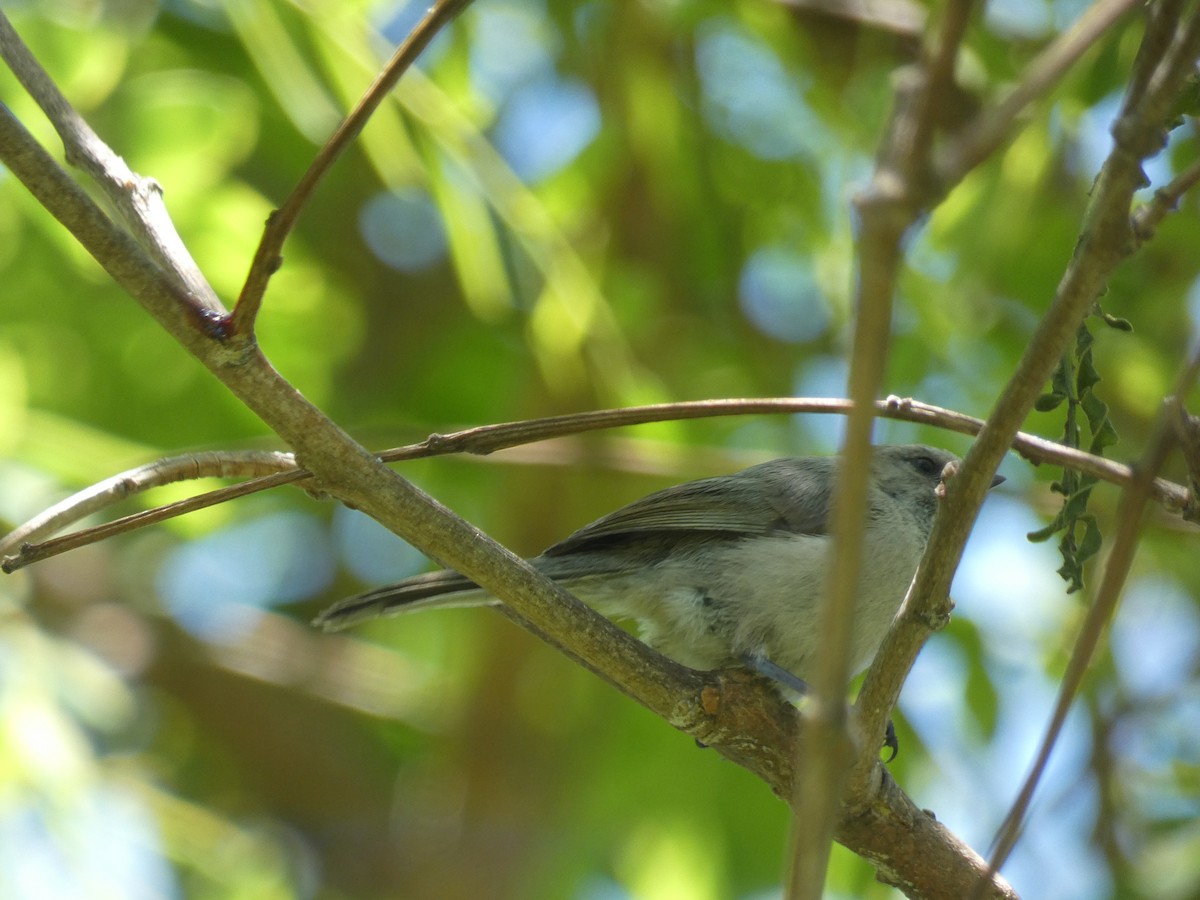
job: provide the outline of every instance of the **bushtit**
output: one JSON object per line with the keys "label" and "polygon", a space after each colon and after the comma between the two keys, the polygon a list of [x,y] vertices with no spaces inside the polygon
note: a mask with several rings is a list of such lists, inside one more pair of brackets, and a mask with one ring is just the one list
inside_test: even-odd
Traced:
{"label": "bushtit", "polygon": [[[533,566],[606,616],[637,621],[642,639],[661,653],[692,668],[707,670],[739,663],[748,665],[792,688],[801,691],[821,638],[816,623],[830,561],[829,517],[838,457],[779,458],[734,474],[693,481],[655,492],[589,524],[529,561]],[[945,467],[958,459],[948,451],[919,445],[874,447],[851,658],[854,673],[863,670],[872,659],[906,593],[925,548],[937,506],[937,491]],[[370,618],[429,608],[489,605],[500,602],[456,572],[440,571],[417,576],[341,601],[320,615],[314,624],[334,631]]]}

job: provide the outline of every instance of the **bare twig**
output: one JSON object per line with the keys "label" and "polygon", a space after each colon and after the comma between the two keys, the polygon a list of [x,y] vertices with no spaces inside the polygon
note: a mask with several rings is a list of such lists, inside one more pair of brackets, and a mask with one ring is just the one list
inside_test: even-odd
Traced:
{"label": "bare twig", "polygon": [[[771,398],[697,401],[587,412],[476,427],[449,434],[435,434],[421,442],[380,452],[379,459],[389,462],[466,452],[484,455],[503,449],[601,429],[656,422],[736,415],[820,413],[845,414],[851,406],[850,401],[828,398]],[[275,467],[271,474],[132,515],[40,543],[31,543],[54,530],[40,525],[41,515],[0,540],[0,570],[11,572],[68,550],[264,490],[313,478],[311,473],[294,465],[292,454],[279,453],[255,459],[257,467]],[[1025,433],[1017,433],[1012,447],[1031,462],[1061,465],[1118,485],[1132,484],[1132,470],[1122,464]],[[976,434],[982,428],[983,420],[912,400],[892,399],[875,403],[878,417],[909,421],[964,434]],[[195,466],[196,477],[227,477],[236,473],[230,468],[238,463],[218,454],[187,454],[155,463],[148,470],[170,471]],[[89,502],[96,488],[91,487],[59,503],[53,527],[58,529],[98,509]],[[1159,478],[1152,483],[1153,498],[1170,511],[1185,513],[1189,499],[1187,488]],[[159,485],[152,478],[136,477],[124,496]],[[77,513],[69,516],[62,513],[78,504]]]}
{"label": "bare twig", "polygon": [[[0,568],[9,573],[20,566],[8,567],[8,555],[19,549],[21,566],[112,535],[171,517],[160,513],[164,509],[174,509],[178,504],[144,512],[71,535],[56,542],[46,542],[36,546],[32,542],[61,530],[65,526],[141,492],[168,484],[208,477],[242,477],[261,476],[252,481],[189,499],[189,512],[209,506],[261,489],[261,483],[275,477],[280,484],[279,471],[286,470],[289,475],[296,469],[292,454],[269,451],[214,451],[188,454],[155,461],[108,478],[55,504],[0,539]],[[140,517],[138,524],[114,527]],[[262,477],[265,471],[274,474]]]}
{"label": "bare twig", "polygon": [[[895,702],[915,656],[929,634],[947,621],[951,606],[948,595],[950,581],[995,469],[1084,317],[1088,314],[1118,264],[1134,249],[1128,213],[1134,192],[1143,184],[1141,160],[1162,147],[1167,112],[1195,55],[1192,24],[1187,39],[1174,48],[1138,108],[1126,108],[1114,128],[1118,143],[1103,168],[1093,190],[1083,232],[1051,306],[1034,335],[1021,362],[947,492],[942,513],[936,518],[925,556],[902,610],[876,656],[858,699],[859,713],[871,727],[882,727]],[[872,763],[864,759],[852,776],[857,783],[870,784]]]}
{"label": "bare twig", "polygon": [[989,862],[989,872],[997,872],[1010,854],[1020,833],[1035,789],[1040,780],[1105,629],[1116,609],[1128,577],[1143,525],[1145,508],[1150,496],[1150,486],[1178,438],[1176,427],[1182,397],[1192,388],[1200,374],[1200,346],[1197,347],[1177,380],[1173,393],[1164,404],[1155,422],[1151,437],[1140,461],[1134,467],[1134,480],[1122,493],[1116,516],[1117,526],[1096,595],[1078,635],[1061,682],[1054,710],[1031,770],[997,835],[994,852]]}
{"label": "bare twig", "polygon": [[224,315],[224,308],[179,237],[163,203],[161,186],[154,180],[134,173],[123,160],[104,143],[66,99],[12,27],[6,16],[0,11],[0,54],[26,90],[44,112],[62,140],[67,161],[84,169],[102,189],[126,226],[156,263],[177,280],[178,285],[199,309],[213,315]]}
{"label": "bare twig", "polygon": [[818,628],[822,637],[816,657],[801,752],[804,760],[797,783],[789,848],[788,897],[792,900],[817,900],[822,894],[831,841],[841,804],[847,757],[865,751],[853,746],[845,712],[844,690],[850,676],[850,653],[862,556],[875,399],[879,395],[888,356],[895,284],[902,260],[901,241],[927,203],[926,177],[938,109],[953,86],[954,65],[972,8],[971,0],[957,0],[946,7],[937,34],[920,67],[897,92],[892,118],[871,185],[855,202],[862,220],[853,348],[850,358],[849,394],[852,402],[831,511],[831,529],[834,539],[829,581],[821,607]]}
{"label": "bare twig", "polygon": [[1152,238],[1163,218],[1176,209],[1182,196],[1200,181],[1200,160],[1197,160],[1167,185],[1157,190],[1152,200],[1139,207],[1132,216],[1132,232],[1140,243]]}
{"label": "bare twig", "polygon": [[1018,118],[1031,103],[1048,93],[1078,59],[1130,10],[1140,5],[1137,0],[1101,0],[1092,6],[1069,28],[1052,41],[1028,67],[1022,80],[999,104],[983,112],[969,125],[938,156],[936,181],[942,191],[947,191],[1012,137]]}
{"label": "bare twig", "polygon": [[282,206],[270,216],[232,316],[231,334],[245,336],[253,333],[254,325],[269,279],[282,263],[281,250],[303,207],[333,163],[357,136],[380,104],[437,33],[469,5],[470,0],[436,0],[423,18],[399,47],[355,107],[323,147]]}

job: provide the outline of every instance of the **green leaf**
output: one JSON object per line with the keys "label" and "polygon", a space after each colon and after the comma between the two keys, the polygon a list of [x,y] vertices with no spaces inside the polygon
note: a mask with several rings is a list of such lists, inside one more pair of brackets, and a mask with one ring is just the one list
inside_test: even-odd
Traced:
{"label": "green leaf", "polygon": [[1052,377],[1052,393],[1059,394],[1065,397],[1074,398],[1074,392],[1072,388],[1071,365],[1068,357],[1064,356],[1061,360]]}
{"label": "green leaf", "polygon": [[1100,317],[1108,326],[1117,330],[1128,333],[1132,333],[1134,329],[1131,322],[1127,319],[1101,312]]}
{"label": "green leaf", "polygon": [[1035,403],[1035,410],[1042,412],[1048,412],[1054,410],[1066,400],[1066,395],[1058,392],[1050,392],[1040,396]]}
{"label": "green leaf", "polygon": [[1082,490],[1077,491],[1067,498],[1064,504],[1063,514],[1068,522],[1072,522],[1082,517],[1086,510],[1091,490],[1090,486]]}
{"label": "green leaf", "polygon": [[1096,517],[1092,514],[1081,519],[1085,524],[1085,533],[1079,545],[1077,556],[1081,563],[1098,553],[1102,545],[1102,535]]}
{"label": "green leaf", "polygon": [[1040,530],[1027,533],[1026,538],[1029,541],[1035,543],[1041,543],[1050,539],[1059,529],[1059,519],[1056,518],[1055,522]]}
{"label": "green leaf", "polygon": [[[1084,322],[1078,330],[1073,352],[1063,355],[1052,378],[1052,390],[1038,399],[1035,406],[1042,411],[1054,409],[1066,399],[1062,443],[1079,449],[1084,443],[1077,412],[1082,409],[1087,421],[1090,437],[1087,441],[1088,451],[1098,456],[1118,440],[1118,435],[1110,420],[1109,407],[1094,391],[1102,379],[1093,356],[1094,337]],[[1087,512],[1091,491],[1097,479],[1065,468],[1062,478],[1051,485],[1051,490],[1064,497],[1062,507],[1052,523],[1043,529],[1030,533],[1027,538],[1032,541],[1044,541],[1054,534],[1062,532],[1059,549],[1064,562],[1057,572],[1067,582],[1069,594],[1082,588],[1084,562],[1098,551],[1102,541],[1099,527],[1094,516]],[[1128,323],[1107,317],[1097,304],[1093,312],[1114,327],[1129,331]],[[1083,526],[1083,541],[1076,542],[1078,526]]]}
{"label": "green leaf", "polygon": [[1119,437],[1110,420],[1106,418],[1101,427],[1092,440],[1089,450],[1093,454],[1102,456],[1104,449],[1115,444],[1119,441]]}
{"label": "green leaf", "polygon": [[1078,373],[1076,378],[1077,392],[1080,402],[1084,402],[1085,396],[1102,379],[1095,367],[1092,360],[1092,355],[1089,351],[1081,355],[1079,362]]}

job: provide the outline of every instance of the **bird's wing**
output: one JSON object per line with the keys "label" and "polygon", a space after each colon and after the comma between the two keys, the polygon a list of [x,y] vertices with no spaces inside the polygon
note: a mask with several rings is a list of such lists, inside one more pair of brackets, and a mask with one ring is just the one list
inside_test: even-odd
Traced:
{"label": "bird's wing", "polygon": [[[795,533],[823,534],[828,532],[828,497],[826,491],[797,491],[796,473],[789,468],[793,460],[777,460],[734,475],[711,478],[670,487],[634,502],[584,527],[547,549],[543,555],[554,556],[576,552],[596,543],[633,535],[709,532],[743,535],[760,535],[780,531]],[[801,483],[809,481],[801,475]]]}

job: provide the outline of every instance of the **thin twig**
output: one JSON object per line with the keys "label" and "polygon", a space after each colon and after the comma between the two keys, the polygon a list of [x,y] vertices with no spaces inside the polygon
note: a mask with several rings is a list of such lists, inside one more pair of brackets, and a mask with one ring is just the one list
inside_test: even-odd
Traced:
{"label": "thin twig", "polygon": [[1101,0],[1092,6],[1067,30],[1054,39],[1029,65],[1022,80],[999,104],[984,111],[969,125],[938,155],[936,182],[946,192],[1012,137],[1017,120],[1029,105],[1050,91],[1079,59],[1088,50],[1129,11],[1141,4],[1136,0]]}
{"label": "thin twig", "polygon": [[246,336],[251,334],[269,279],[282,263],[281,250],[302,209],[334,162],[357,136],[380,104],[437,33],[469,5],[470,0],[437,0],[397,50],[354,108],[322,148],[283,205],[270,216],[232,316],[231,334]]}
{"label": "thin twig", "polygon": [[1132,231],[1139,242],[1145,242],[1153,237],[1160,223],[1170,212],[1175,211],[1182,196],[1200,182],[1200,160],[1197,160],[1164,187],[1157,190],[1152,200],[1140,206],[1132,215]]}
{"label": "thin twig", "polygon": [[936,119],[943,98],[953,89],[954,65],[972,8],[971,0],[956,0],[945,9],[937,34],[912,82],[897,91],[892,118],[869,189],[855,201],[862,223],[848,392],[851,403],[830,518],[834,540],[828,583],[818,617],[820,640],[811,681],[812,693],[805,708],[807,725],[798,749],[803,760],[796,783],[788,857],[787,897],[791,900],[818,900],[822,896],[829,855],[841,807],[847,757],[869,751],[854,746],[847,722],[844,691],[851,674],[850,661],[866,513],[875,399],[879,394],[886,370],[896,281],[903,259],[902,240],[926,205],[928,195],[925,184]]}
{"label": "thin twig", "polygon": [[1177,380],[1173,393],[1164,404],[1155,422],[1151,437],[1140,461],[1134,467],[1134,481],[1123,491],[1116,515],[1117,527],[1096,595],[1078,635],[1061,682],[1054,710],[1033,765],[995,839],[995,850],[989,862],[989,873],[998,871],[1010,854],[1022,829],[1033,794],[1040,780],[1105,629],[1114,614],[1130,572],[1144,522],[1144,511],[1150,496],[1150,486],[1178,438],[1176,423],[1181,398],[1194,386],[1200,373],[1200,349],[1198,345]]}
{"label": "thin twig", "polygon": [[181,240],[164,206],[161,187],[155,180],[138,175],[101,139],[71,105],[21,39],[4,14],[0,11],[0,54],[29,94],[44,112],[62,141],[68,162],[85,170],[100,187],[126,226],[149,255],[174,278],[193,304],[210,314],[223,316],[225,309]]}
{"label": "thin twig", "polygon": [[[422,442],[384,451],[378,457],[387,463],[463,452],[484,455],[503,449],[597,430],[657,422],[737,415],[786,414],[845,414],[851,405],[847,400],[818,398],[759,399],[698,401],[604,410],[474,427],[450,434],[434,434]],[[312,478],[310,471],[295,468],[290,453],[271,454],[277,461],[278,472],[125,517],[41,543],[28,543],[50,532],[27,523],[0,541],[0,554],[12,553],[0,560],[0,569],[8,572],[88,544],[264,490]],[[1122,464],[1025,433],[1017,433],[1012,448],[1032,462],[1064,466],[1120,486],[1132,484],[1133,470]],[[913,400],[892,399],[875,403],[878,417],[908,421],[968,435],[977,434],[984,424],[980,419]],[[1188,489],[1159,477],[1152,485],[1154,499],[1172,512],[1187,510]],[[176,466],[197,465],[197,477],[219,477],[230,474],[224,461],[208,466],[203,455],[191,454],[154,463],[167,471]],[[95,488],[88,488],[59,504],[66,510],[78,499],[83,503]],[[77,515],[55,519],[58,528],[96,510],[83,506]],[[135,478],[133,493],[158,485],[149,479]],[[125,473],[110,480],[124,479]]]}
{"label": "thin twig", "polygon": [[946,98],[952,96],[955,88],[955,73],[960,47],[964,39],[974,5],[970,0],[956,0],[945,7],[940,23],[936,42],[924,66],[924,84],[920,99],[920,105],[914,117],[913,146],[907,150],[909,167],[908,178],[911,182],[918,177],[918,165],[922,174],[929,164],[935,129]]}
{"label": "thin twig", "polygon": [[[1143,184],[1141,161],[1161,148],[1167,112],[1200,45],[1200,39],[1190,36],[1174,48],[1138,108],[1126,108],[1114,128],[1118,143],[1103,167],[1092,192],[1084,227],[1054,300],[1032,338],[1023,357],[942,502],[943,509],[935,521],[925,555],[901,612],[881,645],[858,698],[857,707],[865,727],[883,727],[919,650],[931,632],[949,620],[949,584],[996,468],[1050,376],[1061,355],[1116,268],[1133,249],[1128,212],[1135,191]],[[852,774],[853,783],[871,784],[874,761],[863,759]]]}
{"label": "thin twig", "polygon": [[[113,535],[181,514],[177,509],[184,503],[190,504],[186,511],[196,511],[262,489],[264,482],[286,483],[278,471],[287,468],[289,477],[295,473],[293,454],[270,451],[213,451],[187,454],[159,460],[118,474],[95,484],[53,505],[0,539],[0,569],[9,573],[20,566],[8,567],[9,554],[18,549],[21,566]],[[183,481],[212,477],[223,478],[261,476],[251,481],[205,494],[185,501],[130,516],[53,541],[39,544],[30,543],[60,530],[67,525],[149,489]]]}

